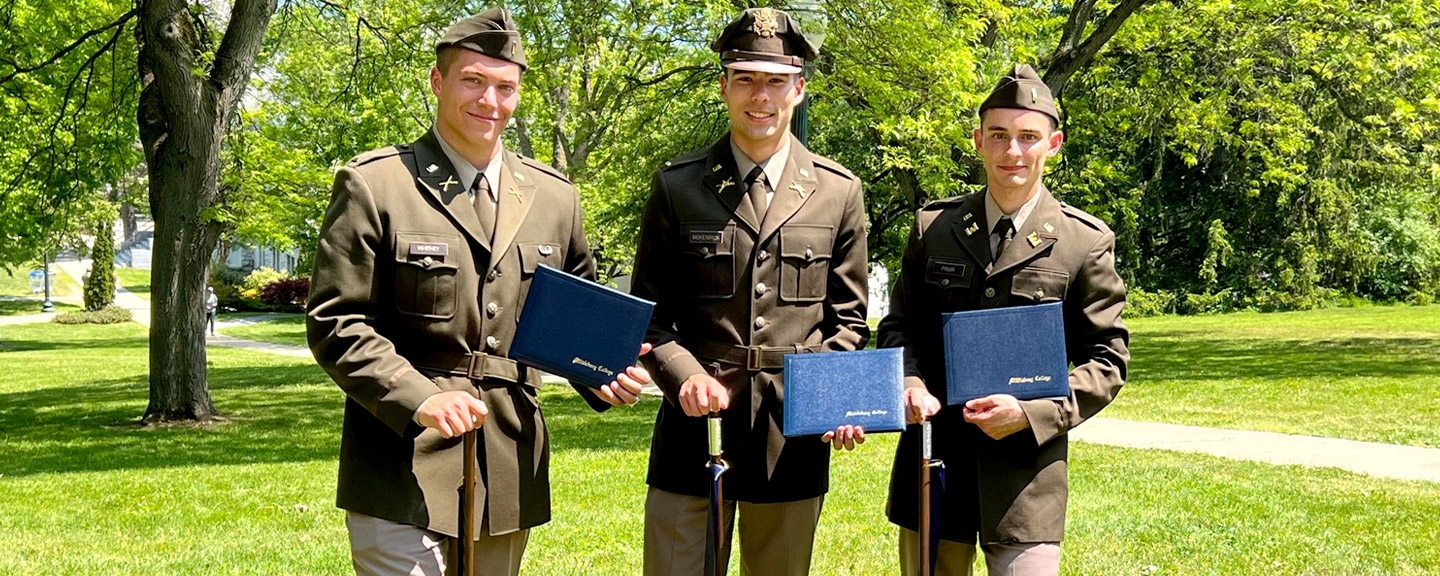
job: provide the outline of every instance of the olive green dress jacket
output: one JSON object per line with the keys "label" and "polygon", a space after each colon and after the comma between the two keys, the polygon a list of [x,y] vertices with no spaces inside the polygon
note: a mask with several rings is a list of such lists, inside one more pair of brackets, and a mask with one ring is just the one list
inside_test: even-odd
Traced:
{"label": "olive green dress jacket", "polygon": [[[504,155],[494,238],[484,235],[469,194],[430,130],[414,144],[379,149],[358,156],[336,172],[331,203],[321,230],[307,315],[307,337],[316,360],[346,394],[336,503],[343,509],[429,529],[451,536],[457,535],[462,460],[461,437],[446,439],[412,421],[419,404],[441,390],[467,390],[487,403],[489,415],[480,432],[480,483],[476,509],[484,511],[490,533],[498,535],[542,524],[550,519],[548,435],[538,401],[539,371],[505,359],[533,273],[541,263],[592,280],[595,272],[584,234],[578,196],[568,180],[545,165],[508,152]],[[590,394],[585,397],[597,409],[607,406]]]}
{"label": "olive green dress jacket", "polygon": [[725,477],[725,498],[753,502],[788,502],[820,496],[828,489],[829,446],[814,437],[787,439],[782,434],[785,393],[781,367],[784,353],[850,350],[864,347],[870,333],[866,324],[867,246],[861,181],[839,164],[814,154],[792,139],[790,157],[763,218],[752,208],[727,135],[708,149],[674,159],[656,173],[644,214],[635,265],[633,293],[656,302],[648,338],[655,351],[645,359],[666,399],[660,406],[653,435],[647,482],[654,488],[704,498],[709,489],[706,419],[686,416],[678,403],[679,388],[690,375],[709,372],[728,388],[731,399],[722,424],[725,458],[732,467]]}
{"label": "olive green dress jacket", "polygon": [[[904,348],[906,386],[924,386],[944,404],[946,400],[946,377],[941,329],[941,313],[1062,301],[1071,394],[1063,400],[1040,399],[1020,402],[1031,428],[997,441],[963,420],[961,405],[946,407],[933,418],[933,456],[946,462],[946,489],[940,505],[943,511],[941,538],[962,542],[1001,543],[1061,542],[1068,494],[1068,431],[1110,404],[1124,383],[1129,355],[1127,330],[1121,318],[1126,290],[1115,270],[1114,235],[1101,220],[1058,201],[1042,187],[1039,201],[998,261],[992,267],[983,192],[930,204],[919,210],[892,296],[891,309],[878,328],[878,345]],[[911,426],[902,436],[893,467],[888,510],[890,521],[912,530],[918,530],[918,464],[920,456],[919,426]]]}

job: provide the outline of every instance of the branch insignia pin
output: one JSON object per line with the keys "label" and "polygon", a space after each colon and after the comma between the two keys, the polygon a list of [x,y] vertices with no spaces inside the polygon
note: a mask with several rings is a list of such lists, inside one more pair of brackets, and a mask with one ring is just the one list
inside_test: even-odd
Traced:
{"label": "branch insignia pin", "polygon": [[967,237],[973,235],[977,230],[978,232],[979,227],[978,223],[973,223],[969,226],[965,230]]}
{"label": "branch insignia pin", "polygon": [[[720,184],[716,194],[721,193],[727,188],[734,185],[734,182],[732,178],[725,178]],[[718,169],[718,165],[716,168]]]}
{"label": "branch insignia pin", "polygon": [[455,184],[460,184],[451,174],[446,180],[442,182],[442,191],[448,192],[448,186]]}
{"label": "branch insignia pin", "polygon": [[804,187],[797,183],[792,182],[789,189],[795,190],[802,199],[805,198],[807,193]]}
{"label": "branch insignia pin", "polygon": [[523,203],[524,199],[523,193],[522,193],[517,189],[515,187],[511,186],[508,191],[509,194],[516,198],[517,202]]}
{"label": "branch insignia pin", "polygon": [[1026,238],[1031,247],[1033,248],[1037,246],[1041,243],[1041,239],[1037,233],[1031,232]]}

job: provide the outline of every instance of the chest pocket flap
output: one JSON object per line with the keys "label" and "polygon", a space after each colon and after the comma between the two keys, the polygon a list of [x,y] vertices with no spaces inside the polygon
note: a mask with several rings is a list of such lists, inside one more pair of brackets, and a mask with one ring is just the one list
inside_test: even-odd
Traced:
{"label": "chest pocket flap", "polygon": [[1011,284],[1011,296],[1039,303],[1061,301],[1067,291],[1070,277],[1067,272],[1036,268],[1026,268],[1016,271]]}
{"label": "chest pocket flap", "polygon": [[403,314],[441,320],[452,319],[455,313],[458,266],[456,262],[463,256],[455,249],[463,243],[459,237],[422,233],[396,232],[394,251],[395,270],[394,277],[394,303],[397,311]]}
{"label": "chest pocket flap", "polygon": [[834,227],[829,225],[793,225],[781,226],[779,233],[780,247],[780,298],[785,301],[810,302],[823,300],[826,293],[826,285],[834,238]]}
{"label": "chest pocket flap", "polygon": [[735,225],[734,221],[681,222],[679,242],[680,265],[690,276],[691,295],[701,298],[729,298],[735,294],[736,275],[734,257]]}

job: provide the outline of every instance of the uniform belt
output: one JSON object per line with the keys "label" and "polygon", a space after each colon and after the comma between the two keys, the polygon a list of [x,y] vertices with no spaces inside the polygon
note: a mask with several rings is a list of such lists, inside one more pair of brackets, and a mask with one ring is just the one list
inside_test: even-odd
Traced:
{"label": "uniform belt", "polygon": [[515,361],[506,357],[482,353],[471,353],[452,363],[446,362],[451,366],[416,365],[419,369],[466,377],[477,380],[494,379],[512,383],[520,383],[524,367]]}
{"label": "uniform belt", "polygon": [[687,343],[686,347],[696,356],[744,367],[752,371],[774,368],[784,368],[784,355],[791,354],[817,352],[820,346],[806,346],[798,344],[791,346],[778,347],[762,346],[745,346],[706,340],[699,340],[693,343]]}

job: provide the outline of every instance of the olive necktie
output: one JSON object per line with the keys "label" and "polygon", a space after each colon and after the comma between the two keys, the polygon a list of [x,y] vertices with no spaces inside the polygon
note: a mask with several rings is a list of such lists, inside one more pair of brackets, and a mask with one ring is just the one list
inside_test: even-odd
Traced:
{"label": "olive necktie", "polygon": [[474,208],[481,225],[482,232],[487,242],[493,241],[496,218],[496,207],[490,193],[490,187],[487,177],[482,173],[477,175],[471,189]]}
{"label": "olive necktie", "polygon": [[756,216],[762,220],[768,207],[767,194],[764,173],[761,167],[757,166],[750,171],[746,179],[748,186],[748,197],[754,209]]}
{"label": "olive necktie", "polygon": [[998,261],[1006,249],[1010,244],[1015,231],[1011,217],[1006,216],[999,219],[991,233],[999,236],[1000,239],[995,249],[992,262]]}

